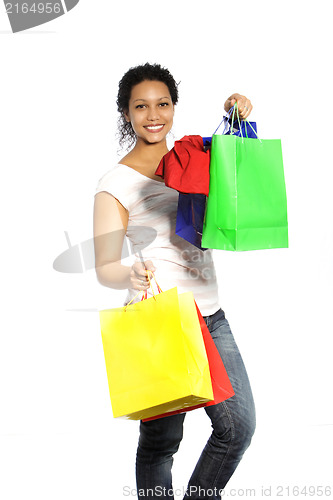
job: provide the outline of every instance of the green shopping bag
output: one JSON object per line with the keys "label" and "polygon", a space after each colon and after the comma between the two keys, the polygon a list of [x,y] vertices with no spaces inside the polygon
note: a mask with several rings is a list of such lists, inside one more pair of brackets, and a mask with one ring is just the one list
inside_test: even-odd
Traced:
{"label": "green shopping bag", "polygon": [[256,139],[231,135],[213,135],[211,150],[209,195],[207,199],[202,238],[202,247],[236,251],[278,248],[288,248],[288,235],[287,204],[282,155],[281,141],[277,139],[272,140]]}

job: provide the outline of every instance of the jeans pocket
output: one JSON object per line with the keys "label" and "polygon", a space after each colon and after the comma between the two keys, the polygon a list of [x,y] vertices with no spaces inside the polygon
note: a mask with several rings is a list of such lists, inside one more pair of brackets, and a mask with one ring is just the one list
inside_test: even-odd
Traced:
{"label": "jeans pocket", "polygon": [[228,335],[232,335],[229,323],[227,319],[223,318],[224,319],[219,319],[210,325],[209,330],[211,334],[212,338],[216,338],[221,337]]}

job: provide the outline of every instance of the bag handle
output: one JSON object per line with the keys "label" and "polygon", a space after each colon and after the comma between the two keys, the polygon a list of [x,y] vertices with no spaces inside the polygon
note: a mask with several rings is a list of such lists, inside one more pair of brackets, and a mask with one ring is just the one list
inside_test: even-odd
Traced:
{"label": "bag handle", "polygon": [[[247,133],[247,129],[246,127],[248,124],[256,136],[260,143],[262,143],[257,133],[252,126],[248,120],[244,120],[245,126],[246,137],[248,138]],[[239,118],[237,102],[236,102],[234,106],[235,108],[236,106],[237,116],[238,122],[240,127],[240,131],[242,138],[242,144],[243,142],[243,136],[240,122]],[[235,110],[234,109],[232,119],[232,123],[231,127],[233,130],[233,126],[234,118]],[[233,135],[232,133],[231,135]]]}
{"label": "bag handle", "polygon": [[[214,136],[224,121],[228,122],[230,118],[231,114],[232,116],[231,130],[233,131],[233,125],[235,116],[237,112],[237,120],[239,125],[239,129],[242,139],[242,143],[244,137],[242,132],[241,121],[240,121],[238,109],[237,102],[235,102],[234,106],[231,107],[227,115],[223,117],[223,119],[214,132],[213,134]],[[261,144],[262,142],[257,133],[248,120],[244,120],[246,138],[248,138],[247,129],[247,125],[251,128],[254,133]],[[227,122],[222,133],[223,136],[225,132],[227,127]],[[231,136],[235,134],[231,131]]]}
{"label": "bag handle", "polygon": [[[158,293],[162,293],[162,290],[159,284],[157,283],[155,275],[153,272],[153,271],[148,270],[147,272],[147,276],[151,290],[153,293],[153,297],[156,298],[156,294],[155,296],[153,285],[152,286],[151,281],[154,277],[155,282],[157,287]],[[143,293],[145,294],[145,298],[147,298],[147,290]],[[149,273],[151,273],[151,278],[149,278]]]}
{"label": "bag handle", "polygon": [[252,130],[257,137],[257,138],[260,142],[261,144],[262,142],[257,133],[255,129],[254,129],[249,121],[245,120],[245,124],[249,125]]}
{"label": "bag handle", "polygon": [[[149,274],[150,272],[155,281],[157,287],[158,293],[162,293],[162,290],[157,282],[156,278],[153,272],[154,271],[148,270],[148,274],[147,275],[150,286],[150,287],[152,290],[153,296],[155,299],[156,301],[156,294],[154,293],[154,289],[152,285],[151,280],[149,276]],[[142,296],[141,301],[147,299],[148,293],[147,295],[147,290],[145,291],[139,291],[131,300],[131,301],[127,303],[124,309],[125,313],[127,308],[130,304],[131,304],[140,293],[142,293]]]}
{"label": "bag handle", "polygon": [[[154,279],[157,287],[158,293],[162,293],[162,290],[159,285],[153,272],[154,271],[148,270],[147,272],[147,276],[153,295],[153,296],[156,300],[156,295],[155,295],[151,280]],[[142,293],[144,294],[141,300],[147,299],[147,289],[146,291]],[[151,273],[151,278],[149,277],[149,273]]]}
{"label": "bag handle", "polygon": [[240,133],[242,138],[242,144],[243,142],[243,135],[242,131],[241,122],[239,116],[239,114],[237,102],[236,101],[233,107],[232,121],[231,126],[231,135],[235,135],[233,133],[233,126],[234,122],[235,112],[237,112],[237,117],[239,128]]}
{"label": "bag handle", "polygon": [[[233,106],[226,115],[225,115],[220,123],[212,135],[215,135],[218,130],[224,121],[228,121],[234,108],[234,106]],[[227,127],[227,122],[223,131],[222,135],[224,135],[224,133]]]}
{"label": "bag handle", "polygon": [[[232,119],[231,130],[233,130],[233,126],[235,114],[236,110],[237,112],[237,117],[239,125],[239,129],[243,140],[243,137],[241,127],[241,123],[239,117],[237,102],[235,102],[234,106],[232,106],[227,114],[223,118],[223,119],[218,126],[214,132],[213,134],[214,136],[224,121],[226,121],[226,123],[222,134],[223,136],[226,130],[227,126],[227,125],[231,115],[232,115]],[[232,132],[231,135],[233,135]]]}

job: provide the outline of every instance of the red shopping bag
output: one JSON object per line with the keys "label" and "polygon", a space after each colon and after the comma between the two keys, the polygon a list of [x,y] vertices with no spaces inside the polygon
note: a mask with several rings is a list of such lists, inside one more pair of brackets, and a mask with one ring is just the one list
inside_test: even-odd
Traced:
{"label": "red shopping bag", "polygon": [[199,320],[208,359],[212,384],[214,399],[211,401],[186,408],[165,413],[160,415],[145,419],[143,419],[143,422],[190,411],[199,408],[216,404],[226,400],[235,394],[222,360],[204,320],[197,305],[196,306]]}
{"label": "red shopping bag", "polygon": [[157,175],[165,179],[165,185],[178,191],[184,193],[204,194],[208,197],[209,187],[209,171],[210,155],[209,151],[205,152],[202,137],[197,135],[185,136],[180,140],[175,142],[174,146],[162,159],[155,173]]}

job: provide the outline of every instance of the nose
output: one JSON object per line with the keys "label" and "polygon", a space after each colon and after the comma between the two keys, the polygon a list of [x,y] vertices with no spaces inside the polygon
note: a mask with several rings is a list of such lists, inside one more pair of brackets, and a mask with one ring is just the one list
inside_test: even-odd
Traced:
{"label": "nose", "polygon": [[147,119],[150,121],[156,121],[159,117],[159,108],[154,106],[150,106],[148,110],[148,114]]}

